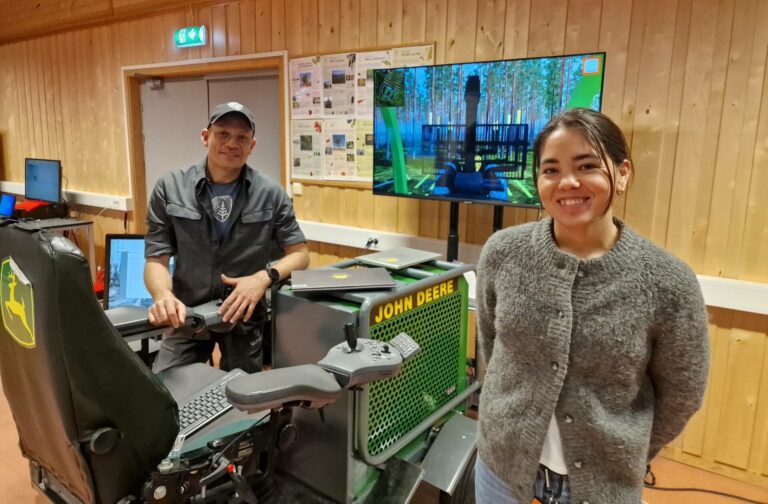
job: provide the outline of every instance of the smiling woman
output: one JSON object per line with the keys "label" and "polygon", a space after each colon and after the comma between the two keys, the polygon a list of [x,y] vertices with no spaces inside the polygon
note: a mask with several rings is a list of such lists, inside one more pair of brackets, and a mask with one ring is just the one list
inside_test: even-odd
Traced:
{"label": "smiling woman", "polygon": [[583,258],[598,257],[610,249],[618,238],[618,228],[613,223],[612,203],[615,195],[625,192],[632,168],[628,147],[620,129],[606,116],[587,109],[574,109],[553,120],[542,130],[534,145],[534,165],[536,185],[544,209],[553,217],[555,239],[561,249]]}
{"label": "smiling woman", "polygon": [[688,266],[633,231],[612,214],[614,195],[626,189],[632,167],[623,133],[608,117],[589,109],[573,109],[550,120],[534,143],[535,186],[549,218],[496,232],[484,246],[478,266],[477,298],[479,351],[488,366],[481,396],[476,485],[478,504],[530,502],[534,496],[542,502],[626,502],[640,502],[645,465],[682,431],[691,415],[700,407],[705,388],[708,364],[707,314],[696,277]]}

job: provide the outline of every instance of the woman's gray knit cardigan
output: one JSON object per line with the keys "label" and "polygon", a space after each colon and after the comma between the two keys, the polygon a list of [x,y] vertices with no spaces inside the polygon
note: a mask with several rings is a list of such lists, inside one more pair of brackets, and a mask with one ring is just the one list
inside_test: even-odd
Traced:
{"label": "woman's gray knit cardigan", "polygon": [[621,237],[610,251],[596,259],[582,260],[559,249],[553,239],[551,218],[502,230],[491,237],[483,249],[478,268],[477,305],[480,355],[488,365],[480,399],[479,456],[511,489],[515,499],[530,503],[537,465],[552,413],[556,413],[574,503],[640,503],[645,465],[666,444],[675,438],[702,403],[709,363],[706,307],[695,275],[688,266],[616,220]]}

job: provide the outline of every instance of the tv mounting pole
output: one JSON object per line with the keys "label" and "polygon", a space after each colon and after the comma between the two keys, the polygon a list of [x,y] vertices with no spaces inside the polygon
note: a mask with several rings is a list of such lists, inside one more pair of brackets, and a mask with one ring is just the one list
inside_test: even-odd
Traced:
{"label": "tv mounting pole", "polygon": [[448,262],[455,262],[458,258],[458,252],[459,238],[458,231],[459,209],[459,202],[455,201],[450,201],[450,214],[449,229],[446,258]]}
{"label": "tv mounting pole", "polygon": [[493,232],[497,232],[503,228],[503,211],[504,207],[501,205],[495,205],[493,213]]}
{"label": "tv mounting pole", "polygon": [[[460,166],[461,173],[457,173],[457,178],[464,175],[475,174],[475,161],[477,150],[477,114],[480,98],[480,77],[476,75],[469,75],[466,81],[464,99],[466,104],[465,121],[465,142],[463,154],[463,161]],[[452,262],[458,260],[458,250],[459,238],[458,234],[459,202],[451,200],[450,207],[450,217],[447,255],[447,261]]]}

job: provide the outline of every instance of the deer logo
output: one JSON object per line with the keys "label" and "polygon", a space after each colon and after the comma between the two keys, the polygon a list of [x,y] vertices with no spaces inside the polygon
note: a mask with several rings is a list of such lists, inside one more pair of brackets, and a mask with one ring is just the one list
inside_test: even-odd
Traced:
{"label": "deer logo", "polygon": [[1,262],[0,271],[1,288],[0,293],[0,309],[5,328],[18,344],[31,349],[35,345],[32,287],[21,274],[21,283],[17,272],[18,268],[10,257]]}

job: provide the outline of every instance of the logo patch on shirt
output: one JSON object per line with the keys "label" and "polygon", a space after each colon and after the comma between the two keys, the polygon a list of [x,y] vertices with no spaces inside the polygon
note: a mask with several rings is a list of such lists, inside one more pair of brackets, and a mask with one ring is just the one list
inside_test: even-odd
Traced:
{"label": "logo patch on shirt", "polygon": [[217,196],[212,198],[211,202],[214,215],[217,220],[222,223],[227,221],[231,213],[233,205],[233,198],[227,195],[225,196]]}

